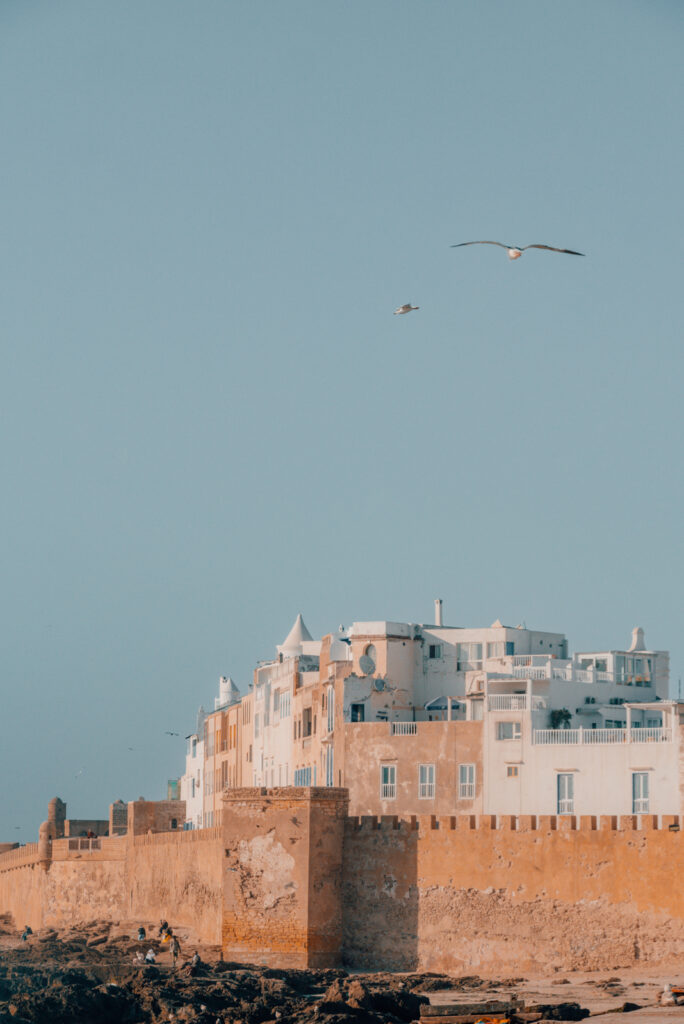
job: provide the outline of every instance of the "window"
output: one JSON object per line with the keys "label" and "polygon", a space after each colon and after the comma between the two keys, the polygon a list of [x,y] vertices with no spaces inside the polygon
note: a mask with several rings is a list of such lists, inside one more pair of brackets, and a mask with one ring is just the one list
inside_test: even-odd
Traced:
{"label": "window", "polygon": [[649,813],[649,777],[647,772],[634,772],[632,775],[632,814]]}
{"label": "window", "polygon": [[507,768],[507,774],[506,772],[508,778],[514,778],[519,776],[519,766],[515,765],[508,765]]}
{"label": "window", "polygon": [[482,667],[482,651],[483,647],[482,643],[461,643],[456,645],[457,653],[457,671],[463,671],[471,669],[478,669]]}
{"label": "window", "polygon": [[497,723],[497,740],[505,740],[520,739],[521,733],[521,723],[518,721],[501,721]]}
{"label": "window", "polygon": [[434,798],[435,792],[435,764],[419,764],[419,790],[418,795],[420,799],[430,799]]}
{"label": "window", "polygon": [[303,724],[303,736],[308,737],[312,735],[312,725],[313,719],[312,712],[312,708],[308,707],[303,710],[302,722]]}
{"label": "window", "polygon": [[254,737],[258,738],[260,734],[261,718],[259,714],[255,714],[254,719]]}
{"label": "window", "polygon": [[192,742],[192,749],[191,756],[192,758],[196,758],[197,754],[197,739],[193,737]]}
{"label": "window", "polygon": [[513,642],[505,641],[488,642],[486,649],[488,658],[495,658],[513,655],[515,646]]}
{"label": "window", "polygon": [[646,728],[660,728],[662,725],[661,718],[646,718]]}
{"label": "window", "polygon": [[276,690],[273,694],[273,711],[274,721],[278,720],[280,713],[280,691]]}
{"label": "window", "polygon": [[381,765],[381,799],[396,799],[396,765],[393,764]]}
{"label": "window", "polygon": [[330,685],[327,692],[327,730],[329,733],[333,731],[334,727],[334,688]]}
{"label": "window", "polygon": [[429,651],[428,655],[429,659],[441,659],[442,655],[442,648],[441,644],[429,644]]}
{"label": "window", "polygon": [[574,777],[572,773],[559,773],[557,776],[557,815],[570,814],[574,813]]}
{"label": "window", "polygon": [[471,799],[475,797],[475,764],[461,764],[459,767],[459,799]]}
{"label": "window", "polygon": [[300,786],[307,787],[311,786],[312,774],[312,770],[310,766],[304,768],[296,769],[294,773],[294,786]]}
{"label": "window", "polygon": [[334,783],[333,749],[331,745],[327,745],[325,755],[325,786],[333,786]]}
{"label": "window", "polygon": [[357,703],[355,704],[351,704],[351,722],[365,722],[365,707],[363,703]]}

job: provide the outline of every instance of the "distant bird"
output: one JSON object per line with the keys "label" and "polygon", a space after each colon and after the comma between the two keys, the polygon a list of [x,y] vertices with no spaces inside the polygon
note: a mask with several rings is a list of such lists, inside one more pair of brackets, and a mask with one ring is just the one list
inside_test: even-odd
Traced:
{"label": "distant bird", "polygon": [[84,768],[80,768],[77,772],[74,777],[77,778],[83,773],[85,769]]}
{"label": "distant bird", "polygon": [[498,246],[507,250],[509,259],[514,260],[520,258],[523,252],[529,249],[534,248],[562,253],[584,256],[585,254],[572,250],[553,247],[542,244],[531,244],[521,247],[517,247],[494,241],[471,241],[473,242],[459,243],[450,247],[461,247],[476,244],[489,244]]}
{"label": "distant bird", "polygon": [[421,307],[414,306],[409,303],[403,305],[399,307],[394,311],[394,315],[403,314],[419,309]]}
{"label": "distant bird", "polygon": [[168,731],[165,731],[165,734],[171,736],[179,736],[179,733],[170,731],[166,730]]}

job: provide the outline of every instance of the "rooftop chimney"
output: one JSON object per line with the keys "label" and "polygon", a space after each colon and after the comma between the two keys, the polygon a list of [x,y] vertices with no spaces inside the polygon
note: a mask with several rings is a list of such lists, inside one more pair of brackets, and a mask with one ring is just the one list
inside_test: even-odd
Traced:
{"label": "rooftop chimney", "polygon": [[632,637],[631,644],[629,648],[630,651],[646,651],[643,627],[635,627],[632,631]]}
{"label": "rooftop chimney", "polygon": [[435,607],[435,625],[440,627],[443,625],[442,610],[442,599],[435,599],[434,603]]}

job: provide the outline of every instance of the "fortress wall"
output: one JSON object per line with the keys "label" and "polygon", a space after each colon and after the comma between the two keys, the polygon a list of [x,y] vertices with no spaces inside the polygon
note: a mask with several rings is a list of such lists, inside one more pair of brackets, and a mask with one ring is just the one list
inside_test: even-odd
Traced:
{"label": "fortress wall", "polygon": [[197,941],[213,944],[221,943],[223,846],[220,828],[135,836],[129,843],[125,877],[124,911],[121,916],[136,922],[157,922],[163,917],[174,927],[190,928]]}
{"label": "fortress wall", "polygon": [[219,828],[189,832],[174,832],[127,837],[110,837],[99,840],[100,847],[87,850],[69,850],[69,838],[52,841],[49,862],[39,862],[37,843],[0,855],[0,913],[11,912],[17,928],[29,923],[34,930],[44,927],[62,928],[93,921],[155,923],[165,916],[173,925],[189,928],[196,939],[209,943],[220,943],[222,891],[222,847]]}
{"label": "fortress wall", "polygon": [[27,854],[22,861],[17,859],[13,865],[5,864],[5,859],[15,854],[24,853],[28,847],[23,847],[11,854],[6,854],[0,857],[0,913],[10,913],[17,928],[23,928],[27,923],[35,930],[42,926],[44,895],[45,869],[37,860],[37,844],[31,844],[35,851],[31,859]]}
{"label": "fortress wall", "polygon": [[45,873],[43,889],[43,926],[57,929],[94,921],[119,921],[123,916],[125,885],[125,861],[120,858],[106,860],[85,854],[80,857],[54,861]]}
{"label": "fortress wall", "polygon": [[606,969],[647,961],[666,960],[684,952],[684,894],[675,882],[684,864],[684,837],[664,820],[658,830],[655,818],[550,818],[422,817],[400,822],[394,818],[347,820],[344,845],[344,959],[350,966],[492,973],[539,969]]}

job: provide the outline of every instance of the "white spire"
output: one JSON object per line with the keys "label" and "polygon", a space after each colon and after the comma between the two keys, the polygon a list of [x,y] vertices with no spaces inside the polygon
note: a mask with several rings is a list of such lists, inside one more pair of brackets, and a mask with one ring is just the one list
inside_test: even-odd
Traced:
{"label": "white spire", "polygon": [[306,626],[300,613],[297,617],[293,626],[288,635],[281,645],[276,646],[278,653],[291,657],[301,654],[302,643],[306,641],[312,641],[313,639]]}

